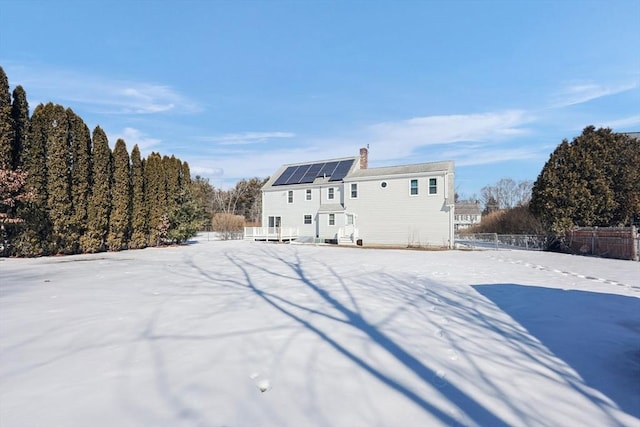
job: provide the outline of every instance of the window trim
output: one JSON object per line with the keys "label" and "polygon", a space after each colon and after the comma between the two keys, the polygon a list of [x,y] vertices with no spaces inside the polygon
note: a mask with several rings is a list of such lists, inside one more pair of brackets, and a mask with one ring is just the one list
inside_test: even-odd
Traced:
{"label": "window trim", "polygon": [[334,200],[335,198],[335,187],[328,187],[327,192],[327,200]]}
{"label": "window trim", "polygon": [[312,190],[310,189],[306,189],[305,194],[305,200],[307,201],[311,201],[312,199]]}
{"label": "window trim", "polygon": [[[410,188],[409,195],[413,197],[414,196],[418,196],[419,194],[419,180],[417,179],[410,179]],[[415,186],[414,188],[414,184],[415,182]]]}
{"label": "window trim", "polygon": [[292,190],[288,190],[287,195],[287,204],[293,204],[294,202],[294,191]]}
{"label": "window trim", "polygon": [[328,216],[328,225],[331,226],[335,226],[335,214],[333,213],[329,213]]}
{"label": "window trim", "polygon": [[[303,217],[303,224],[308,225],[313,223],[313,219],[312,215],[308,214],[305,214]],[[307,221],[308,219],[308,223]]]}
{"label": "window trim", "polygon": [[[432,177],[428,179],[428,195],[433,196],[438,195],[438,180],[436,177]],[[434,183],[433,187],[432,185],[432,180]],[[433,191],[432,193],[432,189],[435,189],[434,193]]]}
{"label": "window trim", "polygon": [[[350,199],[357,199],[358,197],[359,188],[358,183],[350,183],[350,192],[349,190]],[[355,188],[355,192],[354,194],[354,190]],[[355,197],[354,195],[355,193]]]}

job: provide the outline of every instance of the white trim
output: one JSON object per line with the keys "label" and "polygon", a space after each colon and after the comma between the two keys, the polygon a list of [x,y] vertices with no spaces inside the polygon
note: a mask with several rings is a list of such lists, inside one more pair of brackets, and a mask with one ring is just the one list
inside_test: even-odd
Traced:
{"label": "white trim", "polygon": [[[418,178],[414,178],[409,180],[409,196],[411,197],[415,197],[420,195],[419,188],[420,187]],[[415,189],[416,191],[414,195],[413,190],[414,189],[412,185],[415,181],[416,185]]]}
{"label": "white trim", "polygon": [[[352,199],[357,199],[358,197],[359,190],[359,186],[357,182],[355,182],[349,184],[349,198]],[[353,196],[353,186],[355,186],[355,196]]]}
{"label": "white trim", "polygon": [[[427,183],[427,195],[432,196],[437,196],[439,192],[438,193],[438,188],[439,186],[437,177],[429,177]],[[431,180],[435,180],[435,186],[436,192],[434,193],[431,192]]]}

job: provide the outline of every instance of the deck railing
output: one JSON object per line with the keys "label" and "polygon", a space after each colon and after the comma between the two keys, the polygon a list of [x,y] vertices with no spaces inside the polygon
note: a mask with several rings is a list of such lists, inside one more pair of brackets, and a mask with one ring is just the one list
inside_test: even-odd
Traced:
{"label": "deck railing", "polygon": [[292,227],[244,227],[244,240],[257,240],[280,241],[289,241],[299,237],[299,229]]}

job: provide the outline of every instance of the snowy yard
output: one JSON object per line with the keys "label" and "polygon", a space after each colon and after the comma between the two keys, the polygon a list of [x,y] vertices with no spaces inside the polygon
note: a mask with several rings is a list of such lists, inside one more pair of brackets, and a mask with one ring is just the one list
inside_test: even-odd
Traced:
{"label": "snowy yard", "polygon": [[0,260],[0,426],[206,426],[217,427],[292,426],[577,426],[640,426],[640,263],[525,251],[455,251],[433,252],[209,241],[205,237],[190,246],[53,258]]}

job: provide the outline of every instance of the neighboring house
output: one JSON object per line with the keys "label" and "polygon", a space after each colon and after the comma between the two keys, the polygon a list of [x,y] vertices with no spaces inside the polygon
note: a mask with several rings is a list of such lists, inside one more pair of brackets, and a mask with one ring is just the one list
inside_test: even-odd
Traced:
{"label": "neighboring house", "polygon": [[455,212],[454,229],[457,231],[463,230],[472,226],[473,225],[480,223],[482,215],[480,204],[478,201],[465,201],[455,203]]}
{"label": "neighboring house", "polygon": [[368,152],[364,147],[360,152],[360,156],[284,165],[269,179],[262,189],[262,229],[248,229],[245,238],[263,239],[268,232],[283,240],[295,237],[302,241],[328,242],[343,244],[426,246],[453,247],[453,229],[454,163],[450,161],[389,167],[367,168]]}

